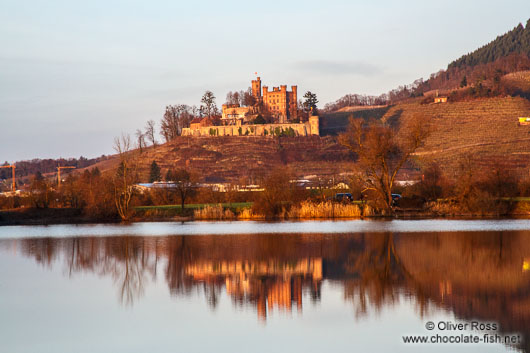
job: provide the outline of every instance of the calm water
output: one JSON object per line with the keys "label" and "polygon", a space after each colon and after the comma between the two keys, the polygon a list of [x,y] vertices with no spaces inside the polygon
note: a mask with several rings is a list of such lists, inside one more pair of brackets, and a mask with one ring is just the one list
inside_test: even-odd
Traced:
{"label": "calm water", "polygon": [[[483,352],[530,351],[530,220],[484,221],[371,221],[262,223],[258,222],[172,223],[139,223],[130,225],[36,226],[0,227],[0,352],[354,352],[427,352]],[[404,344],[403,336],[417,335],[440,341],[479,337],[483,340],[486,334],[492,342],[498,336],[502,343],[466,343]],[[429,321],[435,323],[434,331],[426,330]],[[490,324],[490,329],[471,326]]]}

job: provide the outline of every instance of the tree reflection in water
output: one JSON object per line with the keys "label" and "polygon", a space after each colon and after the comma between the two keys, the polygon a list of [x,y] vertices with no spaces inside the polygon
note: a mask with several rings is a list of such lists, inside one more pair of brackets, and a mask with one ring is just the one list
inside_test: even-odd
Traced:
{"label": "tree reflection in water", "polygon": [[226,292],[236,307],[252,306],[260,319],[265,320],[271,310],[289,312],[293,310],[302,311],[304,295],[315,301],[320,301],[322,282],[327,281],[342,284],[346,301],[351,302],[358,316],[398,303],[401,298],[411,298],[418,308],[419,315],[423,316],[431,306],[451,310],[459,319],[491,321],[499,322],[503,332],[521,332],[527,339],[530,325],[530,241],[530,232],[470,232],[466,233],[395,234],[391,233],[363,234],[302,234],[144,237],[133,236],[81,238],[62,238],[2,240],[0,246],[17,250],[50,268],[61,262],[68,277],[86,271],[114,278],[121,303],[129,305],[142,296],[148,282],[164,278],[173,297],[190,296],[197,292],[202,292],[213,311],[217,307],[221,293]]}

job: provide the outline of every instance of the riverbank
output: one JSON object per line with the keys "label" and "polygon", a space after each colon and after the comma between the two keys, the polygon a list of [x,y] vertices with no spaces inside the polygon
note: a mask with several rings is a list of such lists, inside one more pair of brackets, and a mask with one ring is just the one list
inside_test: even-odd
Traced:
{"label": "riverbank", "polygon": [[[230,221],[269,220],[330,220],[353,219],[472,219],[510,218],[530,218],[530,202],[524,201],[515,202],[511,201],[496,210],[483,210],[479,212],[467,212],[462,210],[454,204],[446,202],[431,203],[422,208],[404,208],[396,207],[390,215],[377,212],[367,204],[356,204],[325,202],[318,203],[306,201],[282,211],[277,217],[273,218],[254,212],[250,203],[213,204],[193,205],[188,205],[183,209],[177,205],[151,206],[142,206],[135,209],[130,222],[178,222],[226,220]],[[83,214],[81,209],[65,208],[20,208],[0,211],[0,226],[13,225],[40,225],[63,224],[108,223],[121,223],[119,217],[107,218],[91,217]]]}
{"label": "riverbank", "polygon": [[118,223],[119,219],[100,218],[90,217],[83,214],[81,209],[69,208],[17,208],[19,209],[1,210],[0,213],[0,226],[17,225],[41,225],[64,224],[104,223]]}

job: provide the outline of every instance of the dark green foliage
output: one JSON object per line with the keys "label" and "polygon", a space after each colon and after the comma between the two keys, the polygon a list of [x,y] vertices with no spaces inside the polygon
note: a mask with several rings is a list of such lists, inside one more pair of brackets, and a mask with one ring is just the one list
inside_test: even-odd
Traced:
{"label": "dark green foliage", "polygon": [[166,174],[165,179],[167,181],[173,181],[175,178],[174,172],[170,169],[169,169]]}
{"label": "dark green foliage", "polygon": [[260,113],[254,120],[253,123],[256,124],[266,124],[266,121]]}
{"label": "dark green foliage", "polygon": [[469,54],[465,55],[449,64],[448,68],[460,68],[464,66],[477,66],[475,65],[490,63],[514,53],[522,54],[530,56],[530,20],[527,21],[526,28],[521,24],[520,24],[512,30],[498,37],[493,41]]}
{"label": "dark green foliage", "polygon": [[467,78],[468,77],[464,76],[461,81],[460,86],[461,87],[466,87],[468,83],[467,82]]}
{"label": "dark green foliage", "polygon": [[304,95],[305,100],[304,105],[304,106],[307,110],[311,110],[316,111],[317,107],[318,100],[316,94],[311,92],[312,91],[307,91]]}
{"label": "dark green foliage", "polygon": [[156,161],[153,160],[153,161],[150,167],[150,171],[149,182],[151,183],[161,180],[161,172],[160,168],[157,164]]}

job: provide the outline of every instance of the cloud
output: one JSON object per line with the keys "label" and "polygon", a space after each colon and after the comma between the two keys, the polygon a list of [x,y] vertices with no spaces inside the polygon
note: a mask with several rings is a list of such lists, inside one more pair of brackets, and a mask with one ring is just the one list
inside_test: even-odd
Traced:
{"label": "cloud", "polygon": [[292,65],[295,69],[301,70],[305,72],[317,73],[329,75],[348,75],[369,76],[373,76],[382,73],[382,69],[369,63],[361,62],[333,61],[328,60],[312,60],[308,61],[301,61],[297,62]]}

